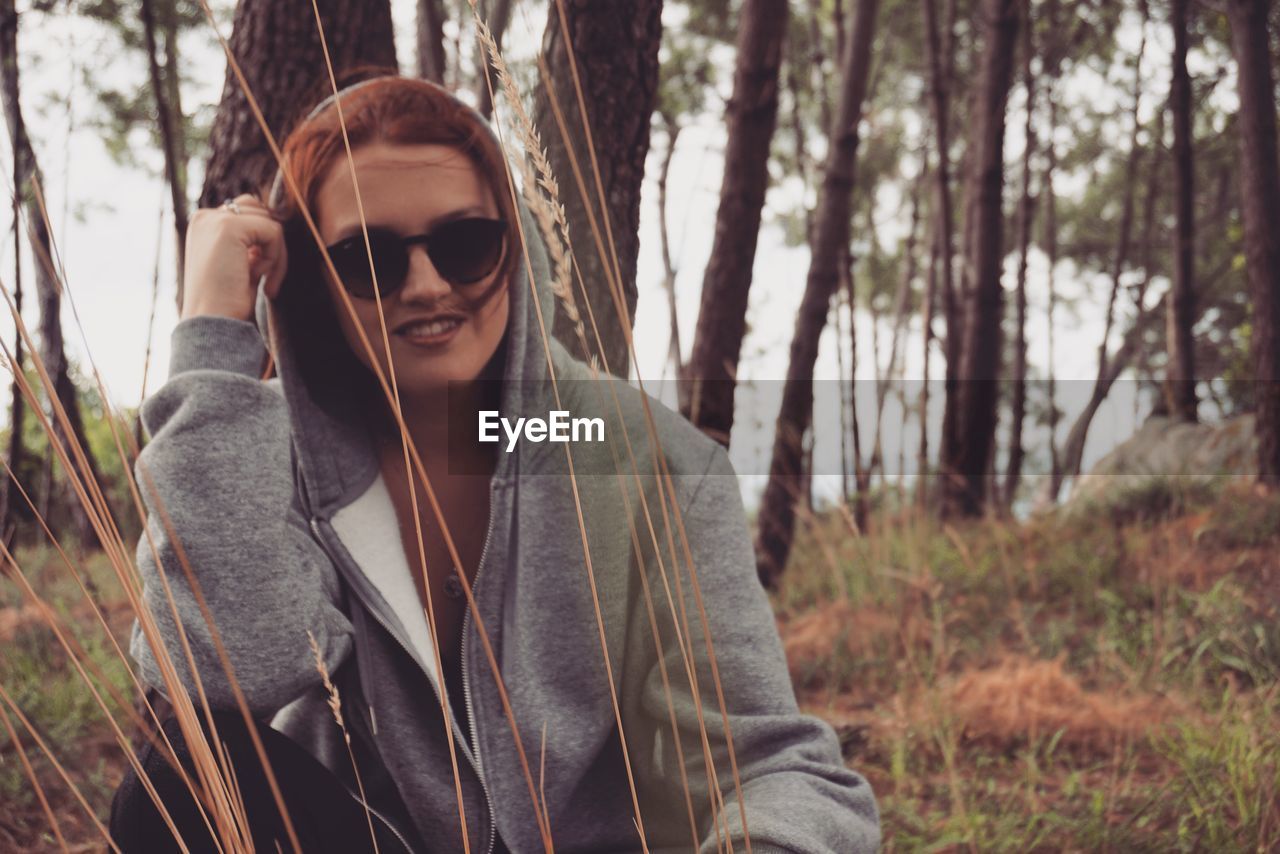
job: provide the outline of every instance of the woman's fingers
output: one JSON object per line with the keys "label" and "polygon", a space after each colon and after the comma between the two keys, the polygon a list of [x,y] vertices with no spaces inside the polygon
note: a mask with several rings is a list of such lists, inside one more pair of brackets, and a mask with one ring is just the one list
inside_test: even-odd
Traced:
{"label": "woman's fingers", "polygon": [[268,296],[274,297],[278,292],[287,264],[282,227],[269,213],[265,205],[251,194],[241,194],[230,204],[197,210],[188,227],[184,279],[183,318],[208,314],[252,320],[258,282],[265,276]]}

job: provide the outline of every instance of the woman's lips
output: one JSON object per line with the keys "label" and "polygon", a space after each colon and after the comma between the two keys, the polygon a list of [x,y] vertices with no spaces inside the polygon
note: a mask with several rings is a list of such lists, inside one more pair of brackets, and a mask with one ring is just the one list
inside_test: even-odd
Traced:
{"label": "woman's lips", "polygon": [[397,328],[394,334],[409,344],[424,347],[437,347],[451,340],[464,323],[464,318],[456,316],[448,316],[430,320],[407,323]]}

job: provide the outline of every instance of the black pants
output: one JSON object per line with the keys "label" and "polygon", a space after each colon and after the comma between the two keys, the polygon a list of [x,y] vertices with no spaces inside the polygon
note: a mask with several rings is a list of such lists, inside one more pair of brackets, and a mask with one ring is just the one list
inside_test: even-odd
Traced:
{"label": "black pants", "polygon": [[[263,723],[255,725],[277,781],[304,854],[359,854],[374,850],[365,808],[353,797],[340,780],[298,744]],[[292,850],[283,821],[240,712],[215,712],[214,717],[219,739],[225,744],[243,802],[255,850],[268,852]],[[109,832],[124,854],[180,851],[173,834],[131,766],[113,799]],[[147,743],[138,758],[192,854],[217,851],[191,791],[155,747]],[[409,854],[409,850],[377,816],[372,817],[380,854]],[[171,718],[163,726],[184,769],[194,781],[192,757],[175,720]]]}

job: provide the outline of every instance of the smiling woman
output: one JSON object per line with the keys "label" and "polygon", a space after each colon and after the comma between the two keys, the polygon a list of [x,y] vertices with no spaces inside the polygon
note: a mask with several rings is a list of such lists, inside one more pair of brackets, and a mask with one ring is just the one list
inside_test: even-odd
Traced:
{"label": "smiling woman", "polygon": [[[798,711],[768,601],[758,583],[738,485],[723,449],[678,416],[618,382],[611,387],[542,332],[554,307],[547,258],[528,213],[514,201],[497,138],[478,114],[432,83],[387,76],[355,85],[317,107],[284,146],[289,181],[277,180],[266,205],[248,195],[193,219],[187,254],[188,303],[175,330],[169,380],[142,408],[152,438],[137,462],[148,474],[148,541],[137,552],[147,600],[168,649],[153,648],[136,628],[131,649],[147,682],[164,690],[162,658],[170,655],[185,690],[197,691],[177,640],[184,631],[246,800],[247,831],[263,851],[287,834],[243,723],[234,713],[235,692],[169,533],[180,539],[250,709],[304,850],[533,851],[712,850],[751,839],[755,851],[869,851],[879,838],[875,803],[864,779],[844,766],[832,728]],[[161,851],[172,833],[158,800],[188,844],[208,842],[209,832],[184,784],[156,749],[141,758],[157,799],[131,774],[116,796],[111,830],[125,851]],[[499,454],[494,443],[448,443],[449,425],[491,413],[516,425],[550,411],[600,414],[609,476],[574,476],[573,452],[526,437]],[[324,670],[340,695],[345,732],[334,722]],[[259,380],[268,345],[278,377]],[[303,206],[314,214],[319,242],[302,220]]]}

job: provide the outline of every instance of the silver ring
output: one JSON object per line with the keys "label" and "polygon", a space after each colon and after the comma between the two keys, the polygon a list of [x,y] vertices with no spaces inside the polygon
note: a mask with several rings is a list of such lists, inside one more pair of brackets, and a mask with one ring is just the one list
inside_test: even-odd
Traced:
{"label": "silver ring", "polygon": [[229,210],[234,214],[238,214],[242,213],[242,210],[238,204],[234,199],[228,198],[223,202],[222,207]]}

